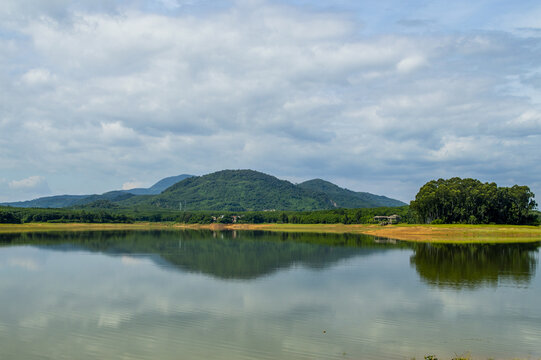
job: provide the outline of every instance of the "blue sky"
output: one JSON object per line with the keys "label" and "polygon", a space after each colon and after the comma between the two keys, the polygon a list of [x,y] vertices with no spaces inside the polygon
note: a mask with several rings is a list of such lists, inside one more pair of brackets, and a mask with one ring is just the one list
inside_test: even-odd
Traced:
{"label": "blue sky", "polygon": [[0,201],[24,200],[51,194],[99,193],[114,189],[148,186],[163,177],[185,173],[200,175],[227,168],[251,168],[296,182],[318,177],[358,191],[367,191],[410,201],[420,186],[432,178],[473,177],[501,185],[526,184],[536,193],[541,194],[541,3],[533,1],[510,2],[504,1],[407,1],[216,1],[194,0],[126,1],[5,0],[0,15]]}

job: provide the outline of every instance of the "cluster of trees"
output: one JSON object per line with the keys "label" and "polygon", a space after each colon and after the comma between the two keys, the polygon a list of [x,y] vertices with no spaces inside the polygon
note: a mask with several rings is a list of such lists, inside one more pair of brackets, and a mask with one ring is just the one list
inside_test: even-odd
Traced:
{"label": "cluster of trees", "polygon": [[239,222],[246,223],[280,223],[303,224],[335,224],[339,223],[346,224],[365,224],[374,223],[374,216],[379,215],[389,216],[395,214],[400,216],[402,222],[412,222],[414,218],[410,211],[408,206],[400,207],[387,207],[371,208],[349,209],[339,209],[301,212],[287,211],[257,212],[250,212],[242,213]]}
{"label": "cluster of trees", "polygon": [[414,201],[410,203],[411,210],[415,213],[417,221],[423,223],[454,223],[487,224],[491,223],[500,224],[532,224],[539,220],[533,211],[537,204],[534,200],[534,195],[527,186],[498,187],[495,183],[484,183],[474,179],[463,179],[456,177],[449,179],[432,180],[421,187]]}

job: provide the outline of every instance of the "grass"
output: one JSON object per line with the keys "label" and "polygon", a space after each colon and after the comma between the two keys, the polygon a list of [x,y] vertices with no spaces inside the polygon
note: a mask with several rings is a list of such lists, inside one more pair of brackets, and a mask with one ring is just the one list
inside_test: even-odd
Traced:
{"label": "grass", "polygon": [[69,223],[65,224],[53,223],[0,224],[0,233],[36,232],[47,231],[88,231],[121,230],[199,229],[222,230],[257,230],[281,232],[339,233],[365,234],[407,241],[413,241],[443,243],[502,243],[535,242],[541,241],[541,226],[491,225],[417,225],[402,224],[382,226],[378,225],[360,224],[345,225],[341,224],[229,224],[189,225],[170,223],[154,223],[143,222],[131,224],[91,224]]}

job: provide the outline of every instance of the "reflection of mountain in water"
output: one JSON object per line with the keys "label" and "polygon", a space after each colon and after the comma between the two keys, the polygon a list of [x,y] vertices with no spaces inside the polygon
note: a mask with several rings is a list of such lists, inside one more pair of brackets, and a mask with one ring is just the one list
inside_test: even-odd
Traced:
{"label": "reflection of mountain in water", "polygon": [[251,279],[267,275],[279,269],[300,266],[316,269],[326,268],[344,259],[372,254],[394,248],[414,248],[410,261],[424,281],[431,285],[449,288],[475,288],[481,286],[495,286],[503,282],[527,285],[535,273],[537,264],[537,256],[540,243],[520,244],[411,244],[400,242],[394,243],[370,236],[343,234],[277,233],[244,231],[234,232],[188,231],[125,231],[0,234],[0,246],[23,244],[41,246],[59,251],[85,250],[113,255],[144,255],[164,268],[193,272],[197,272],[224,279]]}
{"label": "reflection of mountain in water", "polygon": [[251,279],[269,274],[279,269],[299,265],[317,269],[328,267],[343,259],[380,252],[386,249],[408,246],[404,243],[394,244],[375,242],[372,236],[344,234],[304,234],[257,232],[247,231],[237,232],[187,231],[116,231],[110,232],[33,233],[10,235],[0,235],[0,244],[12,245],[17,244],[39,245],[61,251],[79,250],[83,249],[112,255],[141,254],[146,255],[161,266],[193,272],[198,272],[224,279]]}
{"label": "reflection of mountain in water", "polygon": [[538,249],[541,243],[530,243],[526,244],[416,244],[414,248],[415,253],[410,260],[423,280],[432,285],[451,288],[475,288],[481,286],[496,286],[500,283],[507,282],[521,285],[528,285],[536,270]]}

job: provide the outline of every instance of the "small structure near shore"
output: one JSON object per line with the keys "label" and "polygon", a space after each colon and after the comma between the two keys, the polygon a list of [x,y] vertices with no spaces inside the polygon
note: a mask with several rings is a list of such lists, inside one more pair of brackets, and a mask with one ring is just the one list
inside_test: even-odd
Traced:
{"label": "small structure near shore", "polygon": [[399,215],[394,214],[390,216],[374,216],[374,221],[376,221],[383,225],[390,224],[394,224],[399,222],[401,218],[400,217]]}

